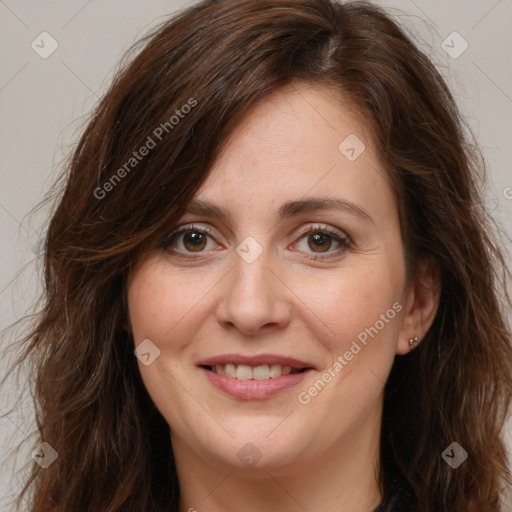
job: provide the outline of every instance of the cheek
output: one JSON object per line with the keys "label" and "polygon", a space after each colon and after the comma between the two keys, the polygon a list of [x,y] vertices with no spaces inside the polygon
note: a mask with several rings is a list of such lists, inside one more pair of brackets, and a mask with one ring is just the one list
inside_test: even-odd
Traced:
{"label": "cheek", "polygon": [[197,412],[194,408],[195,401],[191,401],[188,393],[183,393],[182,383],[186,382],[189,362],[193,348],[190,341],[196,337],[202,323],[198,318],[202,309],[200,300],[205,290],[200,286],[192,286],[191,277],[182,272],[173,271],[162,257],[145,262],[136,270],[129,281],[128,292],[128,305],[135,346],[139,345],[145,339],[151,340],[160,350],[159,355],[147,366],[138,360],[138,366],[144,384],[154,403],[170,425],[177,426],[181,424],[183,429],[190,429],[194,425],[186,424],[187,418],[194,418]]}
{"label": "cheek", "polygon": [[164,262],[156,260],[145,263],[137,270],[130,281],[128,293],[128,303],[131,322],[135,343],[139,343],[143,339],[148,338],[155,342],[159,347],[164,348],[169,344],[169,340],[173,338],[173,348],[179,350],[179,346],[175,344],[188,337],[185,332],[176,337],[176,332],[181,332],[187,326],[194,326],[188,320],[201,309],[200,299],[204,292],[203,286],[191,286],[190,278],[171,269]]}
{"label": "cheek", "polygon": [[[302,283],[302,290],[299,295],[305,298],[304,303],[307,307],[311,321],[318,325],[315,329],[319,339],[323,339],[329,346],[329,352],[342,353],[361,333],[377,323],[377,327],[383,336],[396,334],[398,327],[398,316],[393,304],[401,301],[402,281],[401,275],[395,275],[391,268],[374,260],[367,267],[345,268],[337,273],[315,279],[315,286],[310,286],[309,280]],[[381,320],[383,314],[385,319]]]}
{"label": "cheek", "polygon": [[[308,317],[309,329],[316,333],[316,338],[322,343],[328,354],[325,366],[312,386],[302,388],[299,403],[308,405],[311,416],[322,418],[325,424],[324,428],[335,437],[341,427],[356,431],[363,426],[359,423],[372,412],[381,394],[394,360],[402,310],[401,299],[402,274],[386,261],[376,259],[366,266],[347,268],[333,276],[323,279],[314,287],[304,285],[303,292],[307,298],[304,318]],[[353,414],[347,411],[358,411]]]}

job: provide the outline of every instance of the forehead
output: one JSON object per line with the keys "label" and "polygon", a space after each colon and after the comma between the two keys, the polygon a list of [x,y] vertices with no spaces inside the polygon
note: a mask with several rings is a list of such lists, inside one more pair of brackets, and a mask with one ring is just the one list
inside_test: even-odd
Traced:
{"label": "forehead", "polygon": [[395,206],[391,189],[385,178],[385,171],[377,156],[371,133],[366,121],[357,111],[355,107],[330,88],[306,84],[294,83],[271,93],[265,97],[248,112],[226,142],[209,175],[196,197],[221,205],[228,204],[234,208],[261,208],[267,210],[270,205],[277,208],[285,202],[307,196],[323,196],[340,197],[372,207],[374,215],[382,215]]}

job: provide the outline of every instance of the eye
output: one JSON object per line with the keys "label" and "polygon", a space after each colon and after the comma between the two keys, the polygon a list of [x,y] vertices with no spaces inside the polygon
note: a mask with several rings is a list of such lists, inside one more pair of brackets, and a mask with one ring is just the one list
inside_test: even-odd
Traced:
{"label": "eye", "polygon": [[[323,254],[327,253],[329,257],[334,256],[338,256],[351,246],[350,239],[342,232],[338,230],[334,230],[324,225],[319,225],[307,227],[299,233],[300,239],[295,245],[304,252],[311,252],[315,254]],[[325,257],[321,256],[315,257],[309,259],[321,259]],[[333,248],[333,245],[335,250],[329,250]]]}
{"label": "eye", "polygon": [[213,234],[210,229],[203,227],[200,228],[192,225],[190,225],[172,233],[162,242],[162,246],[172,252],[184,253],[179,256],[190,257],[186,253],[200,253],[212,248],[207,246],[209,241],[213,240]]}
{"label": "eye", "polygon": [[[325,225],[316,225],[314,226],[307,226],[300,231],[296,236],[300,237],[299,241],[293,244],[288,248],[298,247],[301,252],[316,254],[320,256],[305,256],[310,259],[327,259],[323,254],[327,254],[329,258],[341,255],[347,249],[351,247],[351,241],[342,231],[333,229]],[[206,227],[200,227],[192,225],[188,225],[172,233],[162,241],[162,247],[179,257],[192,258],[215,248],[214,236],[213,231]],[[334,247],[335,250],[330,250]]]}

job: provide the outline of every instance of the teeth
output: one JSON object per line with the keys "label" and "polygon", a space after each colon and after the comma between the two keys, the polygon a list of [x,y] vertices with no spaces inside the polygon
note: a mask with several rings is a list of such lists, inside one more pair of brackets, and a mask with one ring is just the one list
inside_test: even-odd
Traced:
{"label": "teeth", "polygon": [[268,365],[262,365],[260,366],[254,367],[252,370],[252,375],[253,379],[258,380],[267,380],[271,377],[270,373],[270,369]]}
{"label": "teeth", "polygon": [[215,373],[240,380],[268,380],[272,378],[277,378],[283,375],[287,375],[291,373],[299,373],[299,370],[293,369],[289,366],[282,366],[278,364],[268,365],[262,365],[254,367],[247,365],[237,365],[229,363],[227,364],[218,364],[211,368]]}
{"label": "teeth", "polygon": [[253,375],[253,372],[251,367],[246,365],[238,365],[236,371],[236,378],[239,380],[248,380],[252,379]]}
{"label": "teeth", "polygon": [[[226,364],[224,368],[224,372],[226,376],[232,378],[236,378],[236,366],[233,364]],[[223,365],[218,365],[221,366]]]}

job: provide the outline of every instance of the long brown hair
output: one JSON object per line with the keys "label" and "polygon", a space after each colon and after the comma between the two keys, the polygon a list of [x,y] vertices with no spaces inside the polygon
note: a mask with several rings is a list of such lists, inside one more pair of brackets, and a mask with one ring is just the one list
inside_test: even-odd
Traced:
{"label": "long brown hair", "polygon": [[[439,72],[384,10],[366,2],[336,3],[330,0],[203,0],[163,23],[131,49],[136,54],[118,70],[112,84],[98,105],[65,168],[45,242],[43,306],[30,333],[22,340],[20,361],[30,360],[39,442],[48,442],[59,458],[45,470],[35,463],[21,495],[28,495],[32,511],[177,511],[179,491],[167,424],[153,404],[140,378],[127,316],[126,287],[130,269],[163,239],[205,180],[226,139],[249,108],[268,93],[295,80],[333,87],[356,107],[372,127],[378,152],[396,192],[409,277],[414,277],[418,263],[428,257],[440,268],[441,298],[435,321],[419,347],[406,356],[397,356],[385,389],[381,444],[380,488],[385,493],[395,475],[402,475],[413,490],[419,512],[495,512],[503,484],[511,482],[502,432],[512,393],[512,354],[510,333],[502,310],[511,304],[505,284],[506,266],[479,190],[486,171],[480,158],[464,137],[464,125],[453,98]],[[453,441],[467,450],[468,459],[454,470],[440,456]]]}

